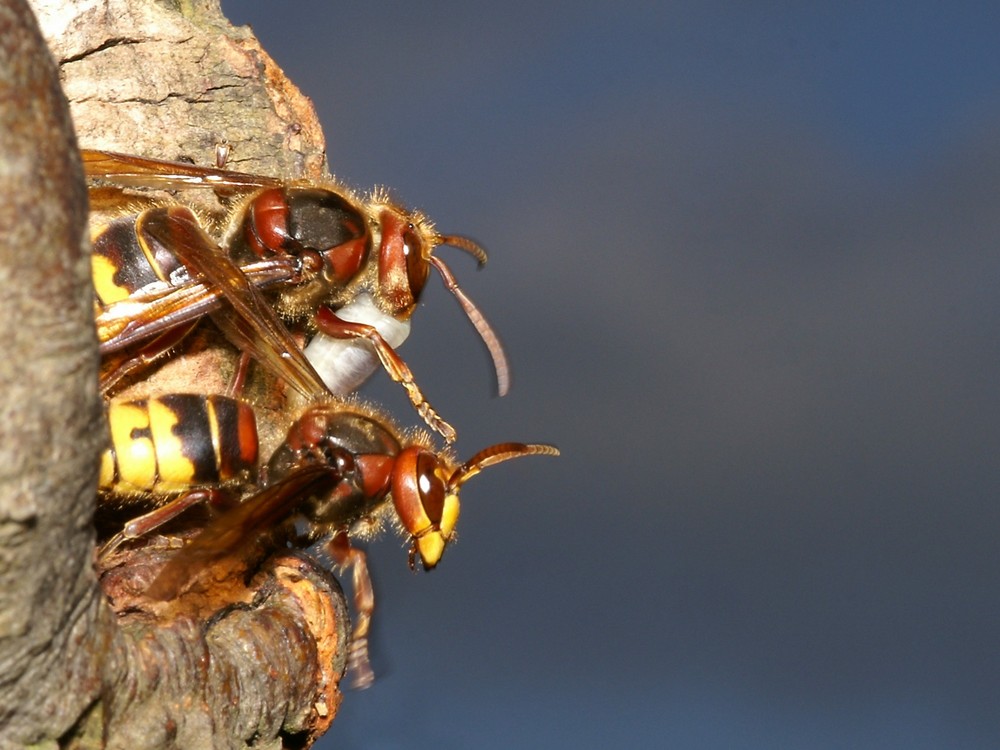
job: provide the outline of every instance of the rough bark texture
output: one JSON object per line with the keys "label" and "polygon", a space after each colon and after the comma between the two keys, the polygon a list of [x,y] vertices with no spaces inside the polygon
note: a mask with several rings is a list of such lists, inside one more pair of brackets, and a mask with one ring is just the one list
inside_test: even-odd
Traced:
{"label": "rough bark texture", "polygon": [[100,668],[88,655],[108,648],[113,633],[91,569],[95,458],[101,444],[99,400],[94,387],[97,359],[86,247],[86,195],[69,117],[58,83],[58,75],[26,2],[0,3],[0,283],[5,303],[4,355],[0,360],[0,641],[0,743],[17,744],[41,738],[31,733],[41,727],[69,728],[100,688]]}
{"label": "rough bark texture", "polygon": [[323,568],[301,555],[271,560],[248,585],[239,574],[210,587],[210,596],[188,596],[167,604],[146,602],[143,589],[172,550],[158,542],[118,557],[102,570],[100,585],[93,569],[96,457],[106,441],[96,383],[97,358],[87,252],[81,249],[86,232],[85,190],[59,79],[67,92],[81,145],[212,163],[217,143],[229,141],[237,168],[291,176],[318,176],[323,167],[323,140],[310,105],[258,47],[248,31],[228,29],[216,2],[153,2],[149,0],[37,0],[31,4],[60,67],[57,72],[23,0],[0,4],[0,280],[9,314],[0,378],[0,671],[0,746],[124,747],[305,747],[327,729],[337,709],[346,648],[346,611],[338,585]]}
{"label": "rough bark texture", "polygon": [[246,171],[287,176],[318,178],[324,169],[324,140],[313,107],[262,49],[248,28],[232,28],[221,14],[217,0],[34,0],[33,6],[59,65],[63,88],[68,98],[81,146],[173,159],[185,158],[200,164],[214,164],[216,145],[225,141],[233,146],[230,166]]}

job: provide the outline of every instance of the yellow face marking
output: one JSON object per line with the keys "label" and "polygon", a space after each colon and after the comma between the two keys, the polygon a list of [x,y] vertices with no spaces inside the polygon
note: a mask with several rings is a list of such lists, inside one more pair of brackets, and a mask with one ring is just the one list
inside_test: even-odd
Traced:
{"label": "yellow face marking", "polygon": [[440,527],[442,535],[446,541],[452,537],[460,512],[460,505],[457,493],[449,493],[445,499]]}
{"label": "yellow face marking", "polygon": [[158,480],[156,484],[157,491],[167,492],[180,490],[190,487],[195,473],[195,466],[184,454],[185,447],[182,440],[172,431],[178,422],[178,416],[158,399],[151,399],[148,405],[150,426],[153,442],[156,447],[156,455],[158,467]]}
{"label": "yellow face marking", "polygon": [[438,530],[428,532],[417,537],[417,547],[425,567],[429,569],[437,565],[445,549],[453,534],[458,519],[460,507],[457,493],[448,493],[445,498],[440,525]]}
{"label": "yellow face marking", "polygon": [[436,566],[442,556],[446,543],[440,532],[434,531],[426,534],[417,538],[417,547],[423,564],[426,569],[430,569]]}
{"label": "yellow face marking", "polygon": [[113,445],[118,464],[119,474],[118,490],[138,492],[151,490],[155,483],[157,474],[156,455],[154,444],[149,431],[149,414],[141,403],[111,403],[108,408],[108,417]]}

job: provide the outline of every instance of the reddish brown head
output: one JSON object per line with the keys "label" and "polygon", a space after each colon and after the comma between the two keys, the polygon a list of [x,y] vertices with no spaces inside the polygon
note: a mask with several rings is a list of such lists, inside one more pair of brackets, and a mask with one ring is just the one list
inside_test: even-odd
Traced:
{"label": "reddish brown head", "polygon": [[419,447],[408,447],[397,456],[392,483],[392,497],[396,511],[403,526],[411,537],[410,566],[415,567],[415,559],[419,556],[425,569],[430,570],[436,566],[453,535],[459,514],[459,490],[464,482],[486,467],[514,458],[532,455],[560,455],[554,446],[539,444],[502,443],[481,451],[457,468],[453,468],[441,456]]}
{"label": "reddish brown head", "polygon": [[481,267],[487,262],[486,252],[471,239],[459,236],[438,234],[429,222],[419,214],[406,214],[387,202],[377,208],[378,222],[380,229],[378,264],[378,293],[386,312],[401,319],[408,318],[416,307],[432,266],[440,273],[447,289],[454,295],[484,342],[493,361],[497,377],[499,395],[505,395],[509,388],[509,368],[506,357],[498,337],[477,307],[461,290],[449,269],[433,252],[437,246],[449,245],[465,251],[474,257]]}

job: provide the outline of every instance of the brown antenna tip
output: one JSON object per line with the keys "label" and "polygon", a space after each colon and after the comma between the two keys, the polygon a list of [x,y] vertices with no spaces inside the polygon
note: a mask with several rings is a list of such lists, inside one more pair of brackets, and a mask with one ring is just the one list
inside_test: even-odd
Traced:
{"label": "brown antenna tip", "polygon": [[467,237],[456,235],[440,235],[438,238],[438,244],[451,246],[465,251],[474,257],[480,268],[487,263],[488,257],[486,252],[478,243]]}
{"label": "brown antenna tip", "polygon": [[471,300],[460,289],[455,278],[443,261],[431,254],[429,261],[440,273],[446,287],[456,298],[482,339],[492,359],[497,379],[498,395],[503,396],[509,391],[510,383],[510,371],[507,358],[499,338],[483,315]]}
{"label": "brown antenna tip", "polygon": [[512,442],[493,445],[480,451],[456,469],[448,481],[449,490],[455,491],[466,481],[484,468],[516,458],[535,455],[559,456],[560,452],[555,446],[547,444],[527,444]]}

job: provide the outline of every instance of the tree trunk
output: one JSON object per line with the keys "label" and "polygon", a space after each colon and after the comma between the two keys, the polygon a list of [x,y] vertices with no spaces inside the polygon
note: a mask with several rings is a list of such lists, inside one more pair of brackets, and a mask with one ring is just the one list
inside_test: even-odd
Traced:
{"label": "tree trunk", "polygon": [[[250,585],[226,583],[209,609],[185,610],[141,601],[142,588],[171,551],[151,544],[124,563],[95,574],[93,517],[98,454],[106,442],[102,408],[96,386],[97,355],[86,231],[85,187],[60,79],[81,146],[212,164],[218,144],[228,141],[236,168],[290,177],[320,177],[324,168],[322,136],[310,103],[290,84],[246,29],[231,29],[213,0],[36,0],[30,4],[41,24],[41,35],[25,0],[11,0],[0,7],[0,271],[8,314],[4,357],[0,363],[0,578],[0,748],[30,745],[92,748],[306,747],[329,727],[339,704],[347,634],[344,598],[330,574],[305,556],[289,555],[271,561]],[[52,64],[42,33],[59,65]]]}

